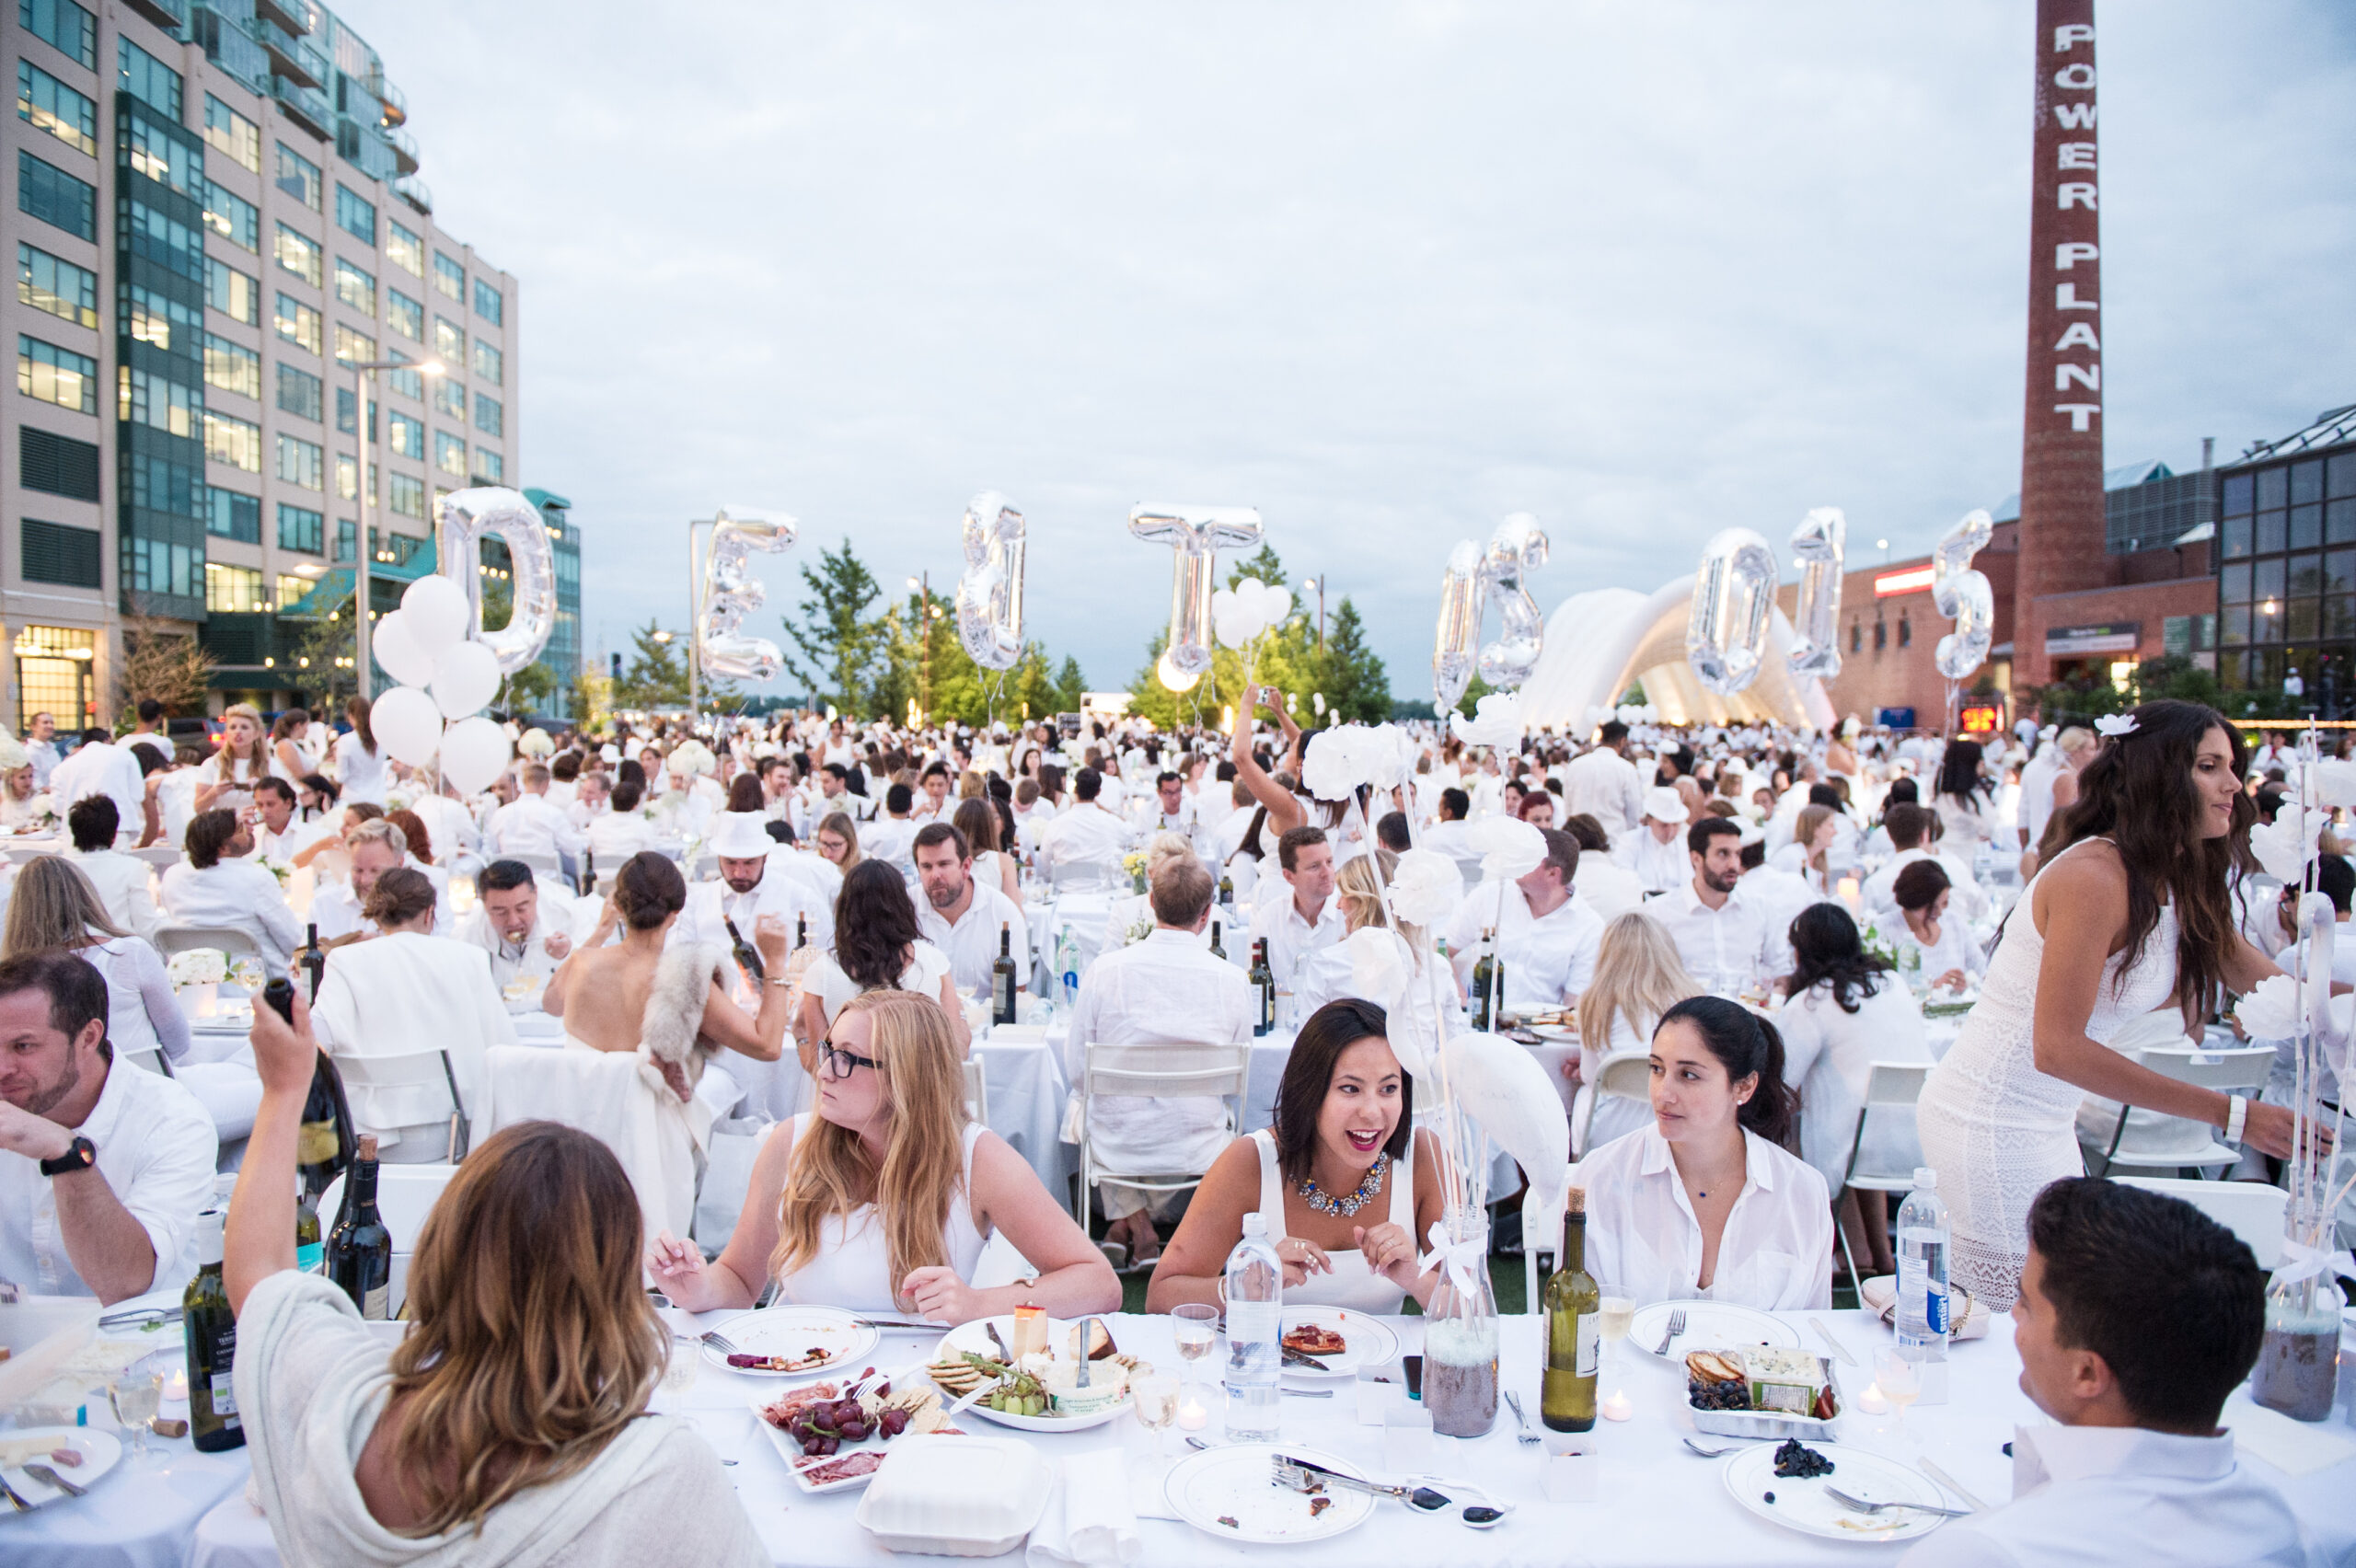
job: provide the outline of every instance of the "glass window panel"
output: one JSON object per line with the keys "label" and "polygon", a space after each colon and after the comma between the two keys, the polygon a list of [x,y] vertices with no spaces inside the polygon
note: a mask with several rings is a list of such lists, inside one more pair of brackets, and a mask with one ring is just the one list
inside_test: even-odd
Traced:
{"label": "glass window panel", "polygon": [[2319,621],[2318,600],[2308,598],[2290,600],[2285,622],[2287,637],[2293,640],[2311,640],[2318,635]]}
{"label": "glass window panel", "polygon": [[324,547],[323,516],[317,511],[282,503],[277,507],[277,544],[279,548],[317,555],[322,553]]}
{"label": "glass window panel", "polygon": [[2245,516],[2226,519],[2221,524],[2221,558],[2233,559],[2248,555],[2251,550],[2253,520]]}
{"label": "glass window panel", "polygon": [[2260,470],[2255,475],[2257,492],[2257,508],[2261,511],[2280,508],[2287,504],[2287,469],[2281,466]]}
{"label": "glass window panel", "polygon": [[2327,504],[2325,532],[2327,543],[2356,543],[2356,499],[2332,501]]}
{"label": "glass window panel", "polygon": [[264,585],[263,574],[260,570],[208,561],[205,567],[205,596],[207,611],[217,613],[253,613],[270,608]]}
{"label": "glass window panel", "polygon": [[2280,643],[2282,636],[2283,615],[2278,600],[2275,610],[2270,614],[2262,603],[2252,607],[2251,640],[2257,643]]}
{"label": "glass window panel", "polygon": [[336,265],[336,291],[339,299],[349,307],[371,317],[376,315],[375,282],[373,275],[339,256]]}
{"label": "glass window panel", "polygon": [[2285,590],[2285,563],[2281,558],[2260,559],[2253,563],[2253,597],[2260,601],[2283,598]]}
{"label": "glass window panel", "polygon": [[386,292],[386,321],[391,330],[416,341],[422,341],[424,328],[423,305],[397,290],[388,288]]}
{"label": "glass window panel", "polygon": [[494,484],[504,484],[503,459],[500,454],[478,447],[475,454],[477,477]]}
{"label": "glass window panel", "polygon": [[324,353],[323,322],[319,312],[281,293],[276,295],[274,320],[277,332],[282,338],[294,342],[316,354]]}
{"label": "glass window panel", "polygon": [[425,427],[423,422],[394,411],[389,417],[389,443],[396,455],[422,461],[425,458]]}
{"label": "glass window panel", "polygon": [[2251,597],[2252,571],[2247,562],[2224,565],[2221,572],[2221,602],[2227,604],[2246,604]]}
{"label": "glass window panel", "polygon": [[281,363],[275,368],[277,407],[283,411],[316,421],[323,418],[323,382],[319,376],[290,363]]}
{"label": "glass window panel", "polygon": [[339,182],[337,188],[336,217],[340,227],[373,248],[376,243],[376,213],[375,205]]}
{"label": "glass window panel", "polygon": [[2293,506],[2319,502],[2323,497],[2325,463],[2320,457],[2292,465],[2290,471],[2290,501]]}
{"label": "glass window panel", "polygon": [[355,364],[374,362],[376,357],[376,345],[374,339],[338,323],[335,328],[335,358],[345,363]]}
{"label": "glass window panel", "polygon": [[97,413],[97,360],[88,356],[19,334],[18,384],[20,393],[71,409],[92,414]]}
{"label": "glass window panel", "polygon": [[183,84],[180,74],[171,69],[127,38],[119,38],[118,86],[175,122],[181,121]]}
{"label": "glass window panel", "polygon": [[2309,553],[2288,558],[2287,593],[2293,597],[2311,595],[2322,592],[2322,557],[2318,554]]}
{"label": "glass window panel", "polygon": [[447,432],[436,432],[434,435],[435,465],[442,471],[462,478],[467,475],[466,443],[461,439]]}
{"label": "glass window panel", "polygon": [[17,201],[20,211],[89,241],[96,242],[96,187],[19,148]]}
{"label": "glass window panel", "polygon": [[209,144],[248,170],[258,174],[260,170],[260,133],[256,124],[208,93],[206,97],[203,137]]}
{"label": "glass window panel", "polygon": [[323,489],[325,469],[323,450],[320,445],[283,432],[277,436],[277,478],[304,489],[317,490]]}
{"label": "glass window panel", "polygon": [[2285,548],[2286,536],[2285,513],[2278,512],[2266,512],[2258,514],[2256,520],[2255,539],[2255,552],[2260,555],[2278,552]]}
{"label": "glass window panel", "polygon": [[385,249],[388,258],[394,264],[422,279],[425,270],[425,248],[421,237],[396,220],[387,219],[388,233]]}
{"label": "glass window panel", "polygon": [[2325,602],[2325,635],[2334,639],[2356,637],[2356,595],[2340,594],[2327,598]]}
{"label": "glass window panel", "polygon": [[2322,506],[2316,504],[2294,506],[2289,513],[2289,548],[2294,549],[2311,548],[2322,542]]}
{"label": "glass window panel", "polygon": [[503,306],[502,294],[479,277],[475,282],[474,306],[476,313],[495,325],[502,325]]}
{"label": "glass window panel", "polygon": [[207,305],[237,321],[249,325],[259,324],[259,282],[254,277],[238,271],[214,258],[206,257]]}
{"label": "glass window panel", "polygon": [[255,206],[208,179],[203,186],[204,217],[207,227],[248,252],[258,253],[259,233],[259,211]]}
{"label": "glass window panel", "polygon": [[35,309],[88,329],[97,329],[100,323],[97,307],[98,274],[21,241],[17,247],[19,302]]}
{"label": "glass window panel", "polygon": [[465,336],[457,327],[445,318],[436,316],[433,325],[434,332],[433,344],[436,356],[454,374],[463,370],[465,363]]}
{"label": "glass window panel", "polygon": [[2227,606],[2221,614],[2220,641],[2228,645],[2245,644],[2250,640],[2251,612],[2247,606]]}
{"label": "glass window panel", "polygon": [[2254,510],[2254,478],[2246,473],[2227,477],[2222,484],[2222,512],[2230,516],[2245,514]]}
{"label": "glass window panel", "polygon": [[2327,493],[2331,498],[2356,497],[2356,452],[2333,455],[2328,461]]}
{"label": "glass window panel", "polygon": [[258,353],[237,343],[207,332],[204,341],[204,379],[208,386],[257,399],[260,398],[260,359]]}
{"label": "glass window panel", "polygon": [[260,499],[216,487],[206,490],[206,530],[208,534],[248,543],[260,543]]}
{"label": "glass window panel", "polygon": [[19,0],[18,12],[21,26],[88,70],[97,69],[97,32],[95,17],[90,11],[70,0]]}
{"label": "glass window panel", "polygon": [[259,473],[260,469],[260,430],[257,424],[227,416],[208,409],[204,411],[203,427],[208,458],[250,473]]}
{"label": "glass window panel", "polygon": [[465,271],[463,266],[454,259],[437,251],[434,256],[434,285],[437,291],[451,299],[463,303],[465,298]]}
{"label": "glass window panel", "polygon": [[277,225],[274,253],[281,268],[300,277],[315,288],[323,283],[322,251],[316,242],[282,223]]}
{"label": "glass window panel", "polygon": [[473,342],[472,374],[479,380],[487,381],[493,385],[503,385],[503,354],[500,349],[478,338]]}
{"label": "glass window panel", "polygon": [[474,423],[477,430],[495,437],[503,436],[503,408],[500,402],[478,392],[474,398]]}
{"label": "glass window panel", "polygon": [[279,142],[276,145],[276,184],[279,189],[316,213],[322,209],[322,180],[319,167]]}
{"label": "glass window panel", "polygon": [[2340,549],[2327,552],[2325,558],[2325,572],[2324,592],[2330,594],[2356,593],[2356,550]]}
{"label": "glass window panel", "polygon": [[447,375],[436,379],[433,397],[433,405],[436,409],[463,421],[467,416],[467,396],[465,387]]}
{"label": "glass window panel", "polygon": [[89,156],[98,156],[96,102],[25,60],[18,60],[18,111],[21,119]]}

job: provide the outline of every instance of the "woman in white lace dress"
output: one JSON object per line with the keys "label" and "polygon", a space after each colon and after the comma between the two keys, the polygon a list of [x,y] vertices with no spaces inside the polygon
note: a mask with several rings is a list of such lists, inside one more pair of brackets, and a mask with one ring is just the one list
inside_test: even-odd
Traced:
{"label": "woman in white lace dress", "polygon": [[2085,1092],[2241,1133],[2247,1145],[2280,1157],[2291,1149],[2292,1113],[2168,1079],[2105,1045],[2128,1020],[2170,1003],[2196,1020],[2224,990],[2244,994],[2277,970],[2235,928],[2226,888],[2229,870],[2246,859],[2254,808],[2242,789],[2246,754],[2240,737],[2212,709],[2165,700],[2139,707],[2081,776],[2079,798],[2057,830],[2061,845],[2011,914],[1975,1008],[1955,1046],[1928,1079],[1917,1113],[1923,1146],[1951,1216],[1951,1276],[1993,1310],[2007,1310],[2017,1293],[2029,1203],[2050,1181],[2083,1173],[2073,1115]]}

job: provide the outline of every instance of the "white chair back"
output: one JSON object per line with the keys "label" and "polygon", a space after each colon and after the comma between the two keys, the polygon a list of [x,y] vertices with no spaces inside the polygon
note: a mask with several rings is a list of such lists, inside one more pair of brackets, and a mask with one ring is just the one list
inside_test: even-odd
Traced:
{"label": "white chair back", "polygon": [[[1542,1204],[1534,1185],[1525,1190],[1521,1205],[1521,1238],[1525,1295],[1523,1311],[1534,1314],[1539,1311],[1542,1283],[1558,1265],[1565,1206],[1564,1203]],[[1567,1186],[1579,1184],[1578,1164],[1574,1162],[1569,1166]],[[1542,1268],[1541,1254],[1549,1262]]]}
{"label": "white chair back", "polygon": [[2126,1176],[2116,1179],[2120,1182],[2185,1201],[2227,1228],[2249,1246],[2260,1269],[2272,1270],[2280,1260],[2289,1194],[2282,1188],[2254,1182]]}
{"label": "white chair back", "polygon": [[237,928],[198,926],[167,923],[158,928],[152,940],[166,959],[184,951],[200,950],[220,950],[236,956],[260,956],[259,948],[250,933]]}
{"label": "white chair back", "polygon": [[988,1120],[987,1079],[983,1063],[979,1058],[968,1056],[964,1065],[964,1103],[965,1113],[969,1121],[987,1126]]}
{"label": "white chair back", "polygon": [[550,1120],[595,1136],[612,1150],[633,1185],[648,1237],[664,1228],[686,1237],[692,1228],[704,1140],[711,1124],[712,1110],[699,1099],[683,1105],[670,1090],[652,1084],[635,1055],[573,1048],[556,1050],[521,1046],[492,1046],[484,1055],[491,1088],[489,1114],[477,1122],[479,1139],[521,1121]]}
{"label": "white chair back", "polygon": [[[1910,1062],[1877,1062],[1871,1065],[1841,1187],[1858,1189],[1860,1205],[1869,1201],[1865,1194],[1911,1191],[1914,1170],[1872,1168],[1864,1159],[1867,1125],[1878,1111],[1884,1121],[1901,1115],[1911,1121],[1933,1064]],[[1861,1280],[1844,1225],[1835,1222],[1842,1252],[1851,1274],[1853,1288],[1861,1290]],[[1837,1209],[1842,1193],[1837,1189],[1833,1194]]]}
{"label": "white chair back", "polygon": [[514,860],[524,864],[533,871],[536,878],[560,879],[562,875],[560,857],[552,851],[523,851],[494,858]]}
{"label": "white chair back", "polygon": [[396,1091],[415,1093],[422,1099],[438,1101],[449,1128],[443,1157],[451,1161],[464,1157],[465,1146],[453,1110],[462,1110],[470,1117],[475,1108],[460,1107],[453,1092],[452,1066],[446,1052],[436,1047],[395,1053],[374,1054],[340,1051],[333,1055],[344,1083],[357,1129],[380,1136],[422,1125],[414,1120],[393,1121],[379,1106]]}
{"label": "white chair back", "polygon": [[1578,1149],[1585,1152],[1589,1148],[1588,1136],[1600,1101],[1607,1096],[1631,1100],[1649,1104],[1650,1065],[1648,1049],[1607,1057],[1599,1069],[1592,1093],[1588,1094],[1585,1119],[1579,1129]]}
{"label": "white chair back", "polygon": [[1115,880],[1113,868],[1102,862],[1091,861],[1059,861],[1051,866],[1051,885],[1057,891],[1107,887]]}
{"label": "white chair back", "polygon": [[1093,1185],[1101,1179],[1149,1192],[1188,1191],[1199,1184],[1203,1171],[1113,1171],[1099,1165],[1092,1136],[1091,1110],[1098,1096],[1151,1099],[1221,1099],[1230,1101],[1230,1126],[1239,1126],[1249,1079],[1251,1046],[1183,1043],[1121,1044],[1090,1042],[1084,1044],[1080,1090],[1081,1120],[1079,1219],[1084,1232],[1089,1228]]}
{"label": "white chair back", "polygon": [[[2165,1171],[2221,1169],[2239,1163],[2241,1150],[2222,1141],[2212,1127],[2186,1119],[2143,1112],[2122,1104],[2108,1147],[2097,1156],[2098,1175],[2120,1169]],[[2175,1080],[2228,1094],[2256,1094],[2269,1080],[2275,1055],[2272,1046],[2249,1046],[2212,1053],[2177,1047],[2138,1051],[2137,1059],[2147,1068]]]}

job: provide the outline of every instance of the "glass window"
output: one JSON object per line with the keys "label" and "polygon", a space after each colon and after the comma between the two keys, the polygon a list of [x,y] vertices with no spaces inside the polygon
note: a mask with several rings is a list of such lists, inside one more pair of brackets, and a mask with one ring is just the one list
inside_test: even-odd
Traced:
{"label": "glass window", "polygon": [[248,251],[258,253],[259,229],[259,211],[254,205],[208,179],[204,184],[205,226]]}
{"label": "glass window", "polygon": [[118,246],[160,264],[182,277],[197,280],[205,276],[205,259],[202,229],[184,225],[137,199],[122,198],[118,201]]}
{"label": "glass window", "polygon": [[2323,498],[2325,463],[2321,458],[2293,464],[2290,470],[2290,502],[2293,506],[2320,502]]}
{"label": "glass window", "polygon": [[376,211],[373,204],[339,182],[337,186],[336,218],[338,225],[373,248],[376,244]]}
{"label": "glass window", "polygon": [[2297,598],[2289,601],[2284,621],[2286,637],[2294,640],[2310,640],[2317,636],[2320,623],[2319,601],[2312,598]]}
{"label": "glass window", "polygon": [[2289,557],[2287,577],[2287,593],[2294,598],[2315,594],[2322,591],[2322,556],[2314,552]]}
{"label": "glass window", "polygon": [[2220,619],[2220,640],[2222,644],[2230,645],[2246,644],[2250,640],[2251,625],[2251,611],[2247,605],[2226,606],[2222,612]]}
{"label": "glass window", "polygon": [[2258,559],[2253,564],[2252,597],[2259,601],[2281,599],[2285,591],[2285,565],[2281,558]]}
{"label": "glass window", "polygon": [[2263,601],[2251,607],[2251,640],[2258,643],[2278,643],[2281,640],[2284,617],[2281,601],[2270,601],[2273,607],[2269,610],[2269,602]]}
{"label": "glass window", "polygon": [[2251,567],[2246,562],[2224,565],[2221,572],[2221,602],[2227,604],[2246,604],[2251,599]]}
{"label": "glass window", "polygon": [[98,274],[22,242],[17,245],[19,302],[43,312],[86,328],[96,329],[100,324],[96,307]]}
{"label": "glass window", "polygon": [[319,444],[283,432],[277,436],[277,478],[305,489],[317,490],[324,489],[324,450]]}
{"label": "glass window", "polygon": [[237,343],[207,332],[204,340],[205,382],[209,386],[257,399],[260,398],[260,360],[258,353]]}
{"label": "glass window", "polygon": [[[356,467],[352,457],[340,455],[337,459],[337,494],[344,500],[356,500]],[[370,463],[370,498],[372,505],[379,502],[384,488],[384,475],[379,465]],[[346,539],[350,537],[351,523],[347,521],[340,525]],[[338,559],[350,559],[347,550]]]}
{"label": "glass window", "polygon": [[476,377],[496,385],[503,385],[503,354],[500,349],[478,338],[473,340],[472,371]]}
{"label": "glass window", "polygon": [[205,182],[200,149],[179,140],[143,112],[122,114],[117,124],[120,148],[133,171],[179,192],[202,200]]}
{"label": "glass window", "polygon": [[200,429],[206,403],[201,390],[125,364],[118,367],[119,419],[125,422],[144,424],[174,435],[194,439]]}
{"label": "glass window", "polygon": [[2325,635],[2333,638],[2356,637],[2356,596],[2339,595],[2325,600]]}
{"label": "glass window", "polygon": [[276,144],[276,184],[279,189],[314,212],[320,212],[322,205],[322,179],[319,167],[282,143]]}
{"label": "glass window", "polygon": [[423,278],[425,268],[425,249],[422,238],[396,220],[388,218],[386,251],[388,259],[396,265],[420,278]]}
{"label": "glass window", "polygon": [[467,414],[467,398],[465,386],[445,375],[436,380],[433,397],[433,406],[437,410],[450,415],[463,423]]}
{"label": "glass window", "polygon": [[18,156],[18,209],[26,213],[88,241],[96,242],[96,190],[93,185],[51,165],[20,148]]}
{"label": "glass window", "polygon": [[434,435],[435,466],[442,471],[462,478],[467,476],[466,444],[463,439],[445,432],[436,432]]}
{"label": "glass window", "polygon": [[2254,480],[2248,473],[2228,476],[2222,484],[2222,511],[2226,515],[2242,515],[2253,510]]}
{"label": "glass window", "polygon": [[437,251],[434,256],[433,281],[436,290],[450,299],[463,303],[465,299],[465,273],[463,266],[448,255]]}
{"label": "glass window", "polygon": [[[398,394],[414,400],[422,401],[423,396],[423,374],[418,370],[395,368],[380,372],[386,386]],[[395,349],[388,352],[387,358],[404,364],[410,363],[408,356]]]}
{"label": "glass window", "polygon": [[2256,518],[2255,537],[2255,552],[2261,555],[2281,551],[2286,547],[2286,513],[2276,511],[2260,513]]}
{"label": "glass window", "polygon": [[2280,467],[2259,470],[2255,476],[2257,490],[2257,509],[2261,510],[2278,509],[2287,504],[2287,468]]}
{"label": "glass window", "polygon": [[2323,590],[2328,594],[2356,593],[2356,550],[2340,549],[2327,552],[2324,558],[2325,563]]}
{"label": "glass window", "polygon": [[282,503],[277,507],[277,544],[279,548],[312,554],[322,554],[324,549],[324,520],[320,512]]}
{"label": "glass window", "polygon": [[495,484],[503,484],[503,462],[500,454],[478,447],[476,451],[476,478]]}
{"label": "glass window", "polygon": [[422,462],[425,457],[425,426],[422,421],[396,412],[389,415],[389,435],[390,444],[395,455]]}
{"label": "glass window", "polygon": [[434,319],[433,347],[436,356],[452,374],[459,373],[465,366],[465,336],[457,327],[445,318],[437,316]]}
{"label": "glass window", "polygon": [[398,514],[422,519],[427,517],[425,484],[422,478],[395,472],[388,476],[388,509]]}
{"label": "glass window", "polygon": [[19,334],[18,383],[20,393],[64,408],[95,415],[97,411],[96,392],[97,362],[93,357]]}
{"label": "glass window", "polygon": [[248,472],[259,473],[260,469],[260,431],[258,424],[226,416],[207,408],[202,418],[208,458]]}
{"label": "glass window", "polygon": [[503,299],[502,294],[479,276],[475,281],[474,294],[474,307],[476,314],[496,325],[502,324]]}
{"label": "glass window", "polygon": [[2326,504],[2326,542],[2334,544],[2356,542],[2356,499],[2329,502]]}
{"label": "glass window", "polygon": [[248,325],[259,325],[259,283],[256,278],[240,272],[216,259],[207,257],[206,263],[207,305],[233,319]]}
{"label": "glass window", "polygon": [[260,539],[259,498],[212,486],[205,492],[206,532],[210,535],[259,545]]}
{"label": "glass window", "polygon": [[282,269],[296,275],[314,287],[321,287],[323,281],[322,253],[318,244],[282,223],[277,225],[274,251],[278,263]]}
{"label": "glass window", "polygon": [[2322,507],[2318,504],[2293,506],[2289,513],[2289,548],[2292,549],[2311,548],[2322,542]]}
{"label": "glass window", "polygon": [[205,567],[205,597],[208,613],[255,613],[270,609],[261,571],[208,561]]}
{"label": "glass window", "polygon": [[119,38],[118,86],[176,123],[182,120],[182,76],[127,38]]}
{"label": "glass window", "polygon": [[320,377],[290,363],[281,363],[275,366],[276,406],[283,411],[315,421],[323,420],[324,385]]}
{"label": "glass window", "polygon": [[282,293],[275,297],[274,324],[279,336],[306,349],[316,355],[324,352],[323,325],[319,312]]}
{"label": "glass window", "polygon": [[133,339],[169,351],[177,333],[184,346],[200,341],[202,331],[201,311],[140,285],[124,282],[119,286],[120,329]]}
{"label": "glass window", "polygon": [[250,172],[260,172],[260,132],[256,124],[209,93],[205,99],[204,140]]}
{"label": "glass window", "polygon": [[418,341],[422,341],[424,317],[422,305],[396,289],[387,288],[385,319],[390,330]]}
{"label": "glass window", "polygon": [[2330,498],[2356,497],[2356,453],[2349,453],[2332,456],[2329,460],[2327,488],[2327,495]]}
{"label": "glass window", "polygon": [[[339,387],[336,392],[336,428],[341,432],[349,434],[355,432],[357,399],[350,387]],[[376,401],[372,398],[369,403],[369,423],[368,441],[375,442],[378,409]]]}
{"label": "glass window", "polygon": [[93,158],[98,155],[96,102],[23,59],[18,60],[18,111],[21,119]]}
{"label": "glass window", "polygon": [[97,69],[97,31],[94,15],[72,0],[18,0],[20,25],[87,69]]}
{"label": "glass window", "polygon": [[336,290],[338,298],[352,309],[372,317],[375,316],[375,282],[373,275],[339,256],[336,265]]}
{"label": "glass window", "polygon": [[500,402],[479,393],[474,398],[474,425],[477,430],[495,437],[503,436],[503,408]]}
{"label": "glass window", "polygon": [[376,344],[374,339],[339,323],[335,327],[335,357],[341,362],[353,364],[370,363],[376,359]]}

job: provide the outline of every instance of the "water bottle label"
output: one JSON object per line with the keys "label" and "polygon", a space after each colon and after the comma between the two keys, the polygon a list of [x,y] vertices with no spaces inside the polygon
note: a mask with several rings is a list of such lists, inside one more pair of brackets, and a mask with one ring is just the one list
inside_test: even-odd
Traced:
{"label": "water bottle label", "polygon": [[1930,1333],[1944,1336],[1951,1334],[1949,1293],[1943,1284],[1931,1286],[1925,1292],[1925,1310],[1926,1327]]}
{"label": "water bottle label", "polygon": [[323,1242],[297,1246],[297,1271],[308,1273],[318,1272],[322,1265],[324,1250]]}

